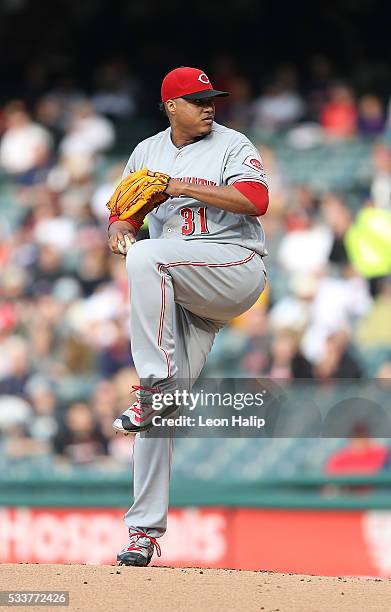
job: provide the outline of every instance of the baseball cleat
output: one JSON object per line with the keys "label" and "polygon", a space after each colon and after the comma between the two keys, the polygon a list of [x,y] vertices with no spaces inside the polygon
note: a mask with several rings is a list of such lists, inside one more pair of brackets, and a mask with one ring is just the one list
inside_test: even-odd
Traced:
{"label": "baseball cleat", "polygon": [[129,530],[129,534],[130,542],[117,554],[117,560],[119,565],[133,566],[146,567],[150,562],[156,547],[157,556],[161,557],[161,549],[155,538],[143,532],[139,531],[138,532]]}
{"label": "baseball cleat", "polygon": [[114,421],[112,426],[116,431],[127,435],[131,433],[136,433],[149,430],[153,425],[153,417],[159,415],[165,417],[177,410],[177,405],[168,406],[161,410],[154,409],[152,403],[153,389],[147,389],[143,387],[135,386],[133,388],[136,392],[136,401],[119,416]]}
{"label": "baseball cleat", "polygon": [[150,407],[141,407],[140,402],[136,401],[131,407],[124,411],[124,413],[115,419],[112,426],[116,431],[127,435],[131,433],[143,432],[151,428],[153,424],[152,419],[157,412]]}

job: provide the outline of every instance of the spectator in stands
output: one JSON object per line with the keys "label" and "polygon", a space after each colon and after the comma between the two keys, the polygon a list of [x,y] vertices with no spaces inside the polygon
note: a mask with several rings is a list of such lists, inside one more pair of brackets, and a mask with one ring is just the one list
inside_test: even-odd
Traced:
{"label": "spectator in stands", "polygon": [[18,395],[23,396],[25,392],[25,387],[30,374],[30,362],[31,356],[29,353],[29,345],[25,338],[16,335],[10,337],[7,342],[3,344],[3,348],[7,357],[6,369],[0,381],[0,394]]}
{"label": "spectator in stands", "polygon": [[47,455],[50,449],[48,445],[40,440],[31,437],[28,432],[27,424],[20,424],[8,429],[5,441],[4,453],[11,465],[26,464],[26,462],[30,463],[32,458],[38,456]]}
{"label": "spectator in stands", "polygon": [[128,335],[121,321],[112,321],[110,327],[110,333],[106,338],[105,346],[101,346],[101,350],[97,366],[98,371],[101,376],[107,377],[111,376],[129,364],[131,360],[130,347],[130,343]]}
{"label": "spectator in stands", "polygon": [[56,451],[63,461],[71,463],[75,465],[88,465],[101,460],[105,458],[107,454],[107,440],[103,434],[101,429],[96,422],[92,413],[87,404],[80,402],[71,405],[66,412],[64,426],[60,430],[54,440],[54,446]]}
{"label": "spectator in stands", "polygon": [[219,107],[218,109],[219,103],[217,103],[217,112],[219,117],[219,121],[225,125],[239,131],[248,131],[251,119],[251,86],[249,81],[241,75],[238,75],[231,78],[229,91],[230,91],[229,101],[220,112]]}
{"label": "spectator in stands", "polygon": [[[45,381],[45,376],[50,376],[57,356],[58,346],[58,341],[53,327],[46,321],[37,320],[29,329],[29,349],[31,362],[33,371],[39,371],[43,381]],[[49,388],[51,384],[42,382],[41,386],[38,385],[38,389],[46,392],[50,394]],[[41,397],[46,398],[45,393]],[[28,385],[31,384],[29,380]]]}
{"label": "spectator in stands", "polygon": [[314,273],[323,269],[327,262],[332,246],[333,240],[333,236],[329,226],[319,220],[314,208],[307,207],[302,204],[299,211],[295,212],[295,222],[300,226],[287,232],[281,240],[279,246],[277,255],[278,261],[282,268],[291,273]]}
{"label": "spectator in stands", "polygon": [[89,159],[94,157],[97,153],[108,150],[113,146],[115,139],[115,133],[112,123],[106,118],[96,112],[92,104],[88,102],[80,102],[74,109],[69,122],[69,126],[66,134],[60,144],[60,154],[66,158],[85,158]]}
{"label": "spectator in stands", "polygon": [[267,372],[267,377],[279,379],[306,378],[313,378],[312,367],[310,363],[301,353],[299,347],[299,342],[300,338],[298,334],[291,330],[287,329],[283,329],[275,334],[272,341],[270,352],[270,366]]}
{"label": "spectator in stands", "polygon": [[374,297],[378,294],[383,282],[383,279],[391,275],[391,211],[382,209],[367,205],[360,210],[345,235],[344,240],[345,247],[349,260],[356,271],[362,276],[368,280],[371,293]]}
{"label": "spectator in stands", "polygon": [[35,375],[30,378],[26,385],[26,393],[30,400],[35,414],[28,420],[28,428],[30,436],[34,439],[38,440],[47,445],[47,453],[52,451],[53,440],[59,429],[58,416],[58,409],[56,397],[52,383],[40,375]]}
{"label": "spectator in stands", "polygon": [[312,303],[316,294],[319,281],[318,277],[314,274],[306,274],[298,273],[291,277],[282,297],[274,303],[268,314],[268,321],[271,331],[275,333],[285,329],[289,329],[298,333],[302,334],[310,323],[311,315]]}
{"label": "spectator in stands", "polygon": [[307,118],[311,121],[319,122],[320,113],[324,105],[327,101],[328,91],[330,84],[333,80],[333,68],[330,59],[323,55],[315,55],[309,58],[308,73],[307,83],[305,88],[307,93]]}
{"label": "spectator in stands", "polygon": [[57,148],[60,141],[64,133],[64,128],[62,118],[62,110],[60,102],[57,97],[49,95],[43,95],[36,101],[35,112],[35,116],[40,125],[41,125],[49,131]]}
{"label": "spectator in stands", "polygon": [[276,154],[271,148],[262,145],[259,149],[268,179],[269,188],[271,200],[273,205],[268,212],[268,217],[262,220],[268,225],[264,227],[269,241],[280,225],[280,217],[284,214],[287,207],[287,201],[291,199],[291,191],[292,187],[289,183],[289,179]]}
{"label": "spectator in stands", "polygon": [[[75,81],[71,74],[59,73],[55,78],[50,88],[47,87],[40,97],[36,101],[35,105],[37,116],[50,131],[54,131],[54,134],[63,135],[68,128],[74,109],[80,104],[87,100],[86,93],[82,91],[76,86]],[[41,102],[44,106],[41,112]]]}
{"label": "spectator in stands", "polygon": [[94,92],[92,98],[92,102],[97,112],[106,116],[114,120],[127,119],[135,113],[136,107],[136,101],[138,86],[136,79],[131,75],[125,61],[119,58],[113,61],[105,62],[96,69],[94,77]]}
{"label": "spectator in stands", "polygon": [[[112,427],[112,422],[118,410],[118,404],[122,405],[126,407],[128,403],[129,389],[129,385],[127,385],[125,397],[123,402],[118,400],[118,391],[115,384],[115,376],[112,380],[103,379],[97,384],[90,402],[97,422],[103,434],[107,440],[107,449],[114,466],[118,466],[123,465],[128,467],[130,462],[131,450],[134,440],[133,436],[126,437],[117,435]],[[128,384],[130,379],[127,379]]]}
{"label": "spectator in stands", "polygon": [[357,124],[357,111],[354,99],[354,95],[349,87],[343,84],[337,84],[330,87],[328,95],[328,100],[321,111],[320,120],[322,126],[328,136],[335,138],[342,139],[349,138],[355,135]]}
{"label": "spectator in stands", "polygon": [[31,458],[46,455],[50,452],[50,448],[46,441],[32,437],[29,432],[29,424],[32,424],[34,416],[31,405],[24,399],[11,395],[0,394],[0,439],[3,442],[1,446],[2,456],[0,456],[0,460],[6,459],[8,467],[29,462]]}
{"label": "spectator in stands", "polygon": [[302,184],[291,187],[289,201],[285,215],[285,221],[286,229],[290,231],[306,229],[309,223],[317,214],[319,203],[314,193],[308,185]]}
{"label": "spectator in stands", "polygon": [[91,398],[91,403],[94,408],[94,413],[97,419],[102,423],[106,421],[111,424],[110,418],[115,415],[117,408],[117,395],[114,383],[111,379],[106,378],[102,378],[96,385]]}
{"label": "spectator in stands", "polygon": [[351,212],[340,197],[333,193],[329,193],[324,196],[321,202],[321,212],[323,217],[333,233],[333,240],[329,255],[329,261],[336,264],[345,265],[348,261],[344,240],[345,235],[352,222],[352,216]]}
{"label": "spectator in stands", "polygon": [[305,109],[305,104],[303,99],[298,92],[297,83],[297,76],[294,70],[290,66],[279,68],[274,80],[268,85],[263,93],[254,101],[252,110],[253,114],[253,121],[252,128],[256,130],[273,132],[277,130],[290,127],[304,115]]}
{"label": "spectator in stands", "polygon": [[381,100],[376,96],[372,94],[365,94],[359,99],[358,106],[358,128],[360,133],[364,136],[378,136],[382,134],[385,128],[386,122],[386,118],[383,106]]}
{"label": "spectator in stands", "polygon": [[[241,76],[238,72],[233,56],[223,51],[224,52],[219,51],[211,60],[209,74],[216,88],[223,91],[232,91],[236,79]],[[231,96],[220,99],[216,105],[216,113],[217,121],[225,124],[230,113],[231,101]]]}
{"label": "spectator in stands", "polygon": [[391,212],[391,147],[381,142],[379,142],[374,145],[372,153],[373,171],[373,177],[371,187],[371,197],[374,205],[379,208],[387,210]]}
{"label": "spectator in stands", "polygon": [[8,434],[11,430],[16,429],[19,431],[23,431],[26,436],[26,431],[25,426],[31,421],[33,414],[32,406],[26,399],[12,395],[8,395],[1,393],[0,396],[0,434]]}
{"label": "spectator in stands", "polygon": [[111,280],[109,273],[108,260],[105,247],[102,243],[101,236],[94,236],[89,233],[80,251],[77,266],[77,276],[83,292],[84,297],[92,296],[96,290],[100,288]]}
{"label": "spectator in stands", "polygon": [[33,287],[35,292],[49,293],[56,280],[64,273],[64,264],[61,252],[52,244],[42,244],[39,248],[36,262],[32,270],[33,280]]}
{"label": "spectator in stands", "polygon": [[52,139],[50,133],[42,126],[33,122],[22,102],[11,102],[5,110],[5,119],[6,129],[0,142],[0,166],[7,172],[13,176],[15,180],[22,184],[30,185],[36,183],[41,176],[41,172],[46,166],[49,161],[52,147]]}
{"label": "spectator in stands", "polygon": [[365,423],[357,423],[353,429],[352,433],[353,437],[349,439],[346,446],[342,449],[335,452],[329,457],[325,466],[325,472],[329,475],[366,475],[378,473],[384,466],[387,456],[388,451],[387,447],[376,440],[371,439],[369,429]]}
{"label": "spectator in stands", "polygon": [[319,359],[313,368],[314,376],[318,379],[323,381],[338,378],[344,378],[348,379],[361,377],[361,369],[357,359],[351,354],[349,345],[350,335],[344,330],[340,330],[328,336],[324,344],[324,349]]}
{"label": "spectator in stands", "polygon": [[322,357],[326,350],[326,338],[337,331],[344,330],[348,333],[355,325],[358,320],[369,311],[372,302],[369,293],[367,283],[352,270],[350,266],[345,266],[340,276],[326,272],[322,275],[318,274],[317,281],[313,294],[309,296],[310,300],[307,325],[301,340],[301,349],[306,358],[313,363],[317,363]]}
{"label": "spectator in stands", "polygon": [[65,333],[61,344],[60,355],[61,361],[67,372],[70,377],[80,378],[84,376],[90,376],[95,367],[95,362],[96,356],[92,346],[88,344],[87,339],[69,331],[67,335]]}
{"label": "spectator in stands", "polygon": [[367,315],[362,318],[357,327],[356,338],[359,345],[365,349],[372,348],[391,347],[391,276],[382,280],[379,284],[379,292],[374,299],[373,304]]}

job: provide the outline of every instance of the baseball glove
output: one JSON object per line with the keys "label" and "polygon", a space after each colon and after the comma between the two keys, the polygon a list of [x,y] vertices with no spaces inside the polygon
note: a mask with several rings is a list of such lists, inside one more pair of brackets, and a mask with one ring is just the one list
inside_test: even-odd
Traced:
{"label": "baseball glove", "polygon": [[131,218],[137,221],[142,221],[147,214],[157,206],[167,200],[169,196],[165,192],[171,176],[158,172],[151,172],[146,168],[128,175],[118,186],[111,197],[107,205],[112,214],[117,215],[120,220],[125,220]]}

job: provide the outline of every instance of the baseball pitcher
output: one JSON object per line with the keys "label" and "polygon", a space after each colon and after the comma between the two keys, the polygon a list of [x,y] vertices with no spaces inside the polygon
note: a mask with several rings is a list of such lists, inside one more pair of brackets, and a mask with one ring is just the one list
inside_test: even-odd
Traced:
{"label": "baseball pitcher", "polygon": [[[123,179],[110,200],[109,248],[116,254],[125,253],[130,293],[131,344],[133,359],[141,384],[136,390],[136,401],[112,424],[116,430],[126,434],[145,432],[142,436],[136,435],[134,447],[134,501],[124,518],[131,539],[117,557],[120,564],[144,566],[149,563],[155,549],[160,554],[158,539],[166,532],[169,483],[173,437],[152,438],[150,432],[156,412],[152,407],[153,393],[173,393],[180,381],[194,382],[200,374],[217,333],[225,324],[251,307],[264,289],[267,276],[262,257],[266,254],[264,233],[259,217],[266,212],[268,204],[268,188],[260,156],[253,144],[242,134],[216,123],[214,98],[229,93],[214,90],[206,73],[196,68],[180,67],[167,74],[162,83],[161,98],[170,126],[165,130],[139,143],[131,154],[123,174]],[[147,213],[151,240],[134,241]],[[160,415],[167,416],[176,406],[162,409]]]}

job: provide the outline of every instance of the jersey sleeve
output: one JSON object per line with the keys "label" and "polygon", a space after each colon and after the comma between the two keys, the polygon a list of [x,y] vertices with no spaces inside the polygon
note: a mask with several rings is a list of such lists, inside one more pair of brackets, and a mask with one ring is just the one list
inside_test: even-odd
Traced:
{"label": "jersey sleeve", "polygon": [[244,135],[241,139],[234,142],[232,147],[228,155],[223,172],[223,185],[232,185],[238,182],[249,182],[251,181],[263,184],[268,189],[268,185],[261,157],[259,153],[255,147]]}
{"label": "jersey sleeve", "polygon": [[255,205],[258,211],[258,216],[265,214],[267,210],[269,202],[269,194],[268,190],[265,185],[258,182],[252,181],[238,181],[233,184],[234,188],[244,195],[249,201]]}

